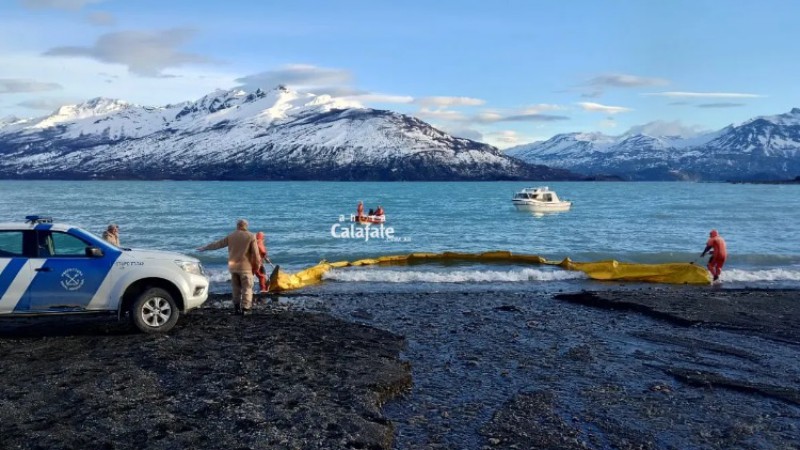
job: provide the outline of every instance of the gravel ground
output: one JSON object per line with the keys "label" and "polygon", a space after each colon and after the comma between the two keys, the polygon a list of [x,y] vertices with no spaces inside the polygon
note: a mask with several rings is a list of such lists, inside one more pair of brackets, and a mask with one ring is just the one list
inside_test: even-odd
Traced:
{"label": "gravel ground", "polygon": [[369,295],[316,299],[319,307],[341,318],[375,326],[406,337],[409,345],[403,356],[411,362],[414,387],[402,400],[389,403],[385,412],[397,428],[396,449],[550,448],[555,449],[800,449],[800,294],[796,291],[736,291],[712,289],[645,289],[583,293],[568,294],[500,293]]}
{"label": "gravel ground", "polygon": [[118,448],[477,449],[491,448],[600,449],[800,449],[800,293],[793,291],[646,288],[561,294],[500,292],[289,295],[264,301],[252,317],[233,316],[218,295],[201,310],[189,314],[166,336],[145,336],[108,320],[0,321],[0,449]]}
{"label": "gravel ground", "polygon": [[185,315],[167,336],[146,336],[107,319],[38,321],[33,325],[4,320],[0,325],[0,449],[9,449],[348,449],[385,449],[391,446],[394,429],[378,407],[411,384],[409,366],[397,358],[404,342],[401,337],[369,327],[346,323],[325,315],[263,310],[249,317],[234,316],[230,310],[205,309]]}

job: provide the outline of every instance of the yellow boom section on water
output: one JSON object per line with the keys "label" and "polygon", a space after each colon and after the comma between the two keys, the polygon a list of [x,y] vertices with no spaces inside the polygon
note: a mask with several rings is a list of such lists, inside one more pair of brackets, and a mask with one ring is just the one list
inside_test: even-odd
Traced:
{"label": "yellow boom section on water", "polygon": [[269,289],[271,292],[292,290],[321,282],[324,274],[331,269],[372,265],[407,265],[469,261],[537,265],[541,264],[554,265],[570,270],[582,271],[595,280],[647,282],[677,284],[710,284],[710,278],[705,268],[689,263],[641,264],[623,263],[613,260],[594,262],[574,262],[567,258],[560,262],[548,261],[539,255],[517,254],[507,251],[491,251],[480,253],[463,253],[455,252],[433,253],[414,253],[403,255],[392,255],[351,261],[328,262],[323,261],[316,265],[292,274],[288,274],[279,270],[271,276]]}

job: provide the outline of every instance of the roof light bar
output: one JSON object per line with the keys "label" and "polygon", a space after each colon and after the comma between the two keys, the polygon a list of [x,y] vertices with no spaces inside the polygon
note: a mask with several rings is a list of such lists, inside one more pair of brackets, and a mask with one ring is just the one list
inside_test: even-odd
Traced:
{"label": "roof light bar", "polygon": [[53,218],[48,216],[36,215],[29,215],[25,217],[26,221],[26,223],[51,223],[53,222]]}

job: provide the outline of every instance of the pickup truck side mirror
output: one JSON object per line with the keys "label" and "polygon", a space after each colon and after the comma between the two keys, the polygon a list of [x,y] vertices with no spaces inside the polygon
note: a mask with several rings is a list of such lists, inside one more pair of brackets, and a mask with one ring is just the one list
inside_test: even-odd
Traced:
{"label": "pickup truck side mirror", "polygon": [[86,247],[85,252],[86,256],[89,257],[102,257],[104,254],[102,250],[100,248],[96,247]]}

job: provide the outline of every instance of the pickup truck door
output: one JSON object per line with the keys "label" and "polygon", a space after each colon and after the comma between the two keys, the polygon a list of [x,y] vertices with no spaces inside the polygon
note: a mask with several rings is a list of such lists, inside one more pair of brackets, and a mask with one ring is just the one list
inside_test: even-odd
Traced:
{"label": "pickup truck door", "polygon": [[14,312],[19,305],[27,305],[27,293],[33,274],[29,259],[25,254],[23,242],[26,231],[18,230],[0,230],[0,315]]}
{"label": "pickup truck door", "polygon": [[87,256],[86,248],[92,245],[81,238],[65,232],[46,230],[37,230],[38,253],[36,258],[31,258],[31,264],[39,266],[33,269],[35,274],[29,290],[29,311],[34,312],[77,312],[86,311],[87,307],[105,279],[110,276],[114,260],[110,255],[98,256]]}
{"label": "pickup truck door", "polygon": [[0,257],[0,314],[5,314],[17,312],[27,312],[28,290],[33,274],[30,259],[23,257],[16,257],[12,258]]}

